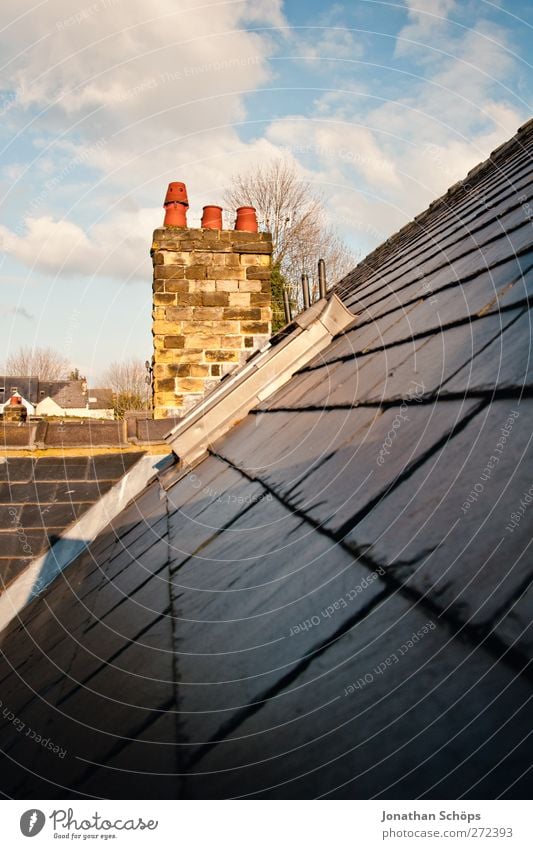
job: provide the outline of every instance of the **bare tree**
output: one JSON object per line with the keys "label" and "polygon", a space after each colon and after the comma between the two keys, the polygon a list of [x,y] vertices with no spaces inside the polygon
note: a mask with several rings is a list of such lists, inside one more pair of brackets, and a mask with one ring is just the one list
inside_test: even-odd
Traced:
{"label": "bare tree", "polygon": [[233,178],[231,188],[225,192],[225,202],[233,208],[250,204],[257,209],[261,224],[273,236],[273,262],[289,285],[294,300],[299,300],[300,280],[303,273],[308,273],[311,279],[315,278],[319,257],[325,260],[330,283],[336,282],[355,265],[356,259],[353,253],[328,223],[323,203],[315,194],[309,182],[301,178],[292,162],[282,158],[275,158]]}
{"label": "bare tree", "polygon": [[108,386],[113,390],[115,413],[121,419],[125,412],[131,410],[149,410],[151,401],[151,388],[147,378],[147,372],[144,362],[135,358],[120,362],[116,361],[111,363],[102,378],[102,385]]}
{"label": "bare tree", "polygon": [[29,346],[22,346],[18,351],[8,356],[5,366],[6,373],[16,376],[36,376],[42,381],[60,380],[67,375],[69,368],[69,360],[59,352],[49,347],[45,348],[33,348]]}

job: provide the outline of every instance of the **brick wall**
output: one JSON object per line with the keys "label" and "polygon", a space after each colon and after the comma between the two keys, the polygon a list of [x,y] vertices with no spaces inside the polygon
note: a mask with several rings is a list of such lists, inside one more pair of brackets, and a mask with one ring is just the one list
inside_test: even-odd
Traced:
{"label": "brick wall", "polygon": [[202,399],[219,381],[223,375],[245,360],[253,351],[263,346],[271,335],[271,306],[270,277],[272,246],[270,234],[235,231],[169,228],[155,230],[152,251],[154,274],[153,291],[154,389],[153,396],[154,418],[163,418],[183,415]]}

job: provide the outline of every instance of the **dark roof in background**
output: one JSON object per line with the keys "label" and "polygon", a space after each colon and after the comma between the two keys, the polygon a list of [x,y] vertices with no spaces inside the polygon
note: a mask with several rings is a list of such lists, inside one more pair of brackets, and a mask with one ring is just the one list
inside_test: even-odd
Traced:
{"label": "dark roof in background", "polygon": [[60,457],[0,457],[0,593],[17,577],[22,573],[32,560],[47,551],[65,529],[74,522],[105,494],[141,456],[142,452],[118,454],[106,454],[98,456]]}
{"label": "dark roof in background", "polygon": [[49,396],[53,400],[61,407],[65,409],[85,408],[88,400],[87,386],[86,381],[80,380],[55,380],[53,381],[39,382],[39,401]]}
{"label": "dark roof in background", "polygon": [[[6,401],[12,396],[11,387],[17,387],[17,391],[27,400],[36,405],[40,401],[47,397],[51,397],[58,405],[65,409],[85,408],[89,404],[89,409],[108,409],[113,407],[113,393],[111,389],[106,387],[98,387],[82,391],[88,384],[83,380],[63,380],[41,381],[36,377],[6,376],[0,376],[0,404]],[[88,402],[88,397],[96,398],[95,402]]]}
{"label": "dark roof in background", "polygon": [[533,510],[524,499],[531,486],[530,290],[533,282],[531,206],[532,122],[458,187],[366,260],[336,288],[361,320],[276,394],[234,428],[192,472],[166,489],[155,481],[2,636],[1,684],[4,706],[60,747],[59,755],[33,744],[6,722],[0,731],[2,792],[22,799],[89,795],[120,798],[312,797],[456,798],[529,797],[531,671],[531,560],[528,556]]}
{"label": "dark roof in background", "polygon": [[112,409],[114,405],[114,400],[112,388],[100,387],[90,388],[89,386],[88,395],[89,409]]}
{"label": "dark roof in background", "polygon": [[37,377],[25,377],[8,375],[0,376],[0,403],[6,403],[13,394],[12,388],[16,386],[16,391],[24,398],[28,401],[33,404],[37,403],[38,397],[38,386],[39,382]]}

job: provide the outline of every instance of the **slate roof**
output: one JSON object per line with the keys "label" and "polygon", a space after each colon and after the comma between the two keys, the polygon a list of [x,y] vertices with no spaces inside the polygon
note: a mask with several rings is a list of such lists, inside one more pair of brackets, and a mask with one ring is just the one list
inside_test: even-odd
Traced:
{"label": "slate roof", "polygon": [[372,798],[529,798],[532,674],[528,665],[531,649],[531,435],[530,298],[533,256],[531,191],[533,132],[532,121],[459,185],[365,260],[335,288],[359,317],[358,323],[213,446],[208,457],[175,483],[154,481],[3,635],[0,680],[3,703],[20,721],[60,748],[55,754],[17,731],[12,718],[1,726],[1,791],[17,798],[109,797],[114,798]]}
{"label": "slate roof", "polygon": [[66,528],[74,522],[105,494],[140,457],[142,452],[89,456],[59,457],[0,457],[0,593],[37,557],[48,549]]}
{"label": "slate roof", "polygon": [[40,401],[46,397],[52,398],[58,405],[64,409],[78,409],[86,407],[88,396],[87,391],[83,391],[84,386],[86,390],[86,382],[81,380],[53,380],[55,381],[41,382],[39,384]]}
{"label": "slate roof", "polygon": [[0,376],[0,406],[9,400],[15,391],[25,398],[33,404],[37,403],[38,399],[38,388],[39,382],[37,376],[29,377],[25,377],[8,375]]}
{"label": "slate roof", "polygon": [[90,409],[113,409],[114,403],[113,392],[111,388],[101,387],[97,387],[93,388],[89,388],[88,392],[89,406]]}

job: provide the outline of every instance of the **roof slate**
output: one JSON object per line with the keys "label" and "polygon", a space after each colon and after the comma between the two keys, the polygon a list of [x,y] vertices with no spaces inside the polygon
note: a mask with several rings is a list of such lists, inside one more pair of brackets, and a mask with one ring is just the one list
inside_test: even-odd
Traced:
{"label": "roof slate", "polygon": [[49,549],[64,530],[75,521],[105,494],[141,456],[143,452],[73,457],[0,457],[0,593],[29,565],[32,560]]}
{"label": "roof slate", "polygon": [[77,409],[86,408],[88,401],[88,394],[86,390],[86,382],[81,380],[53,380],[55,381],[39,382],[39,390],[41,398],[49,397],[57,403],[62,409]]}
{"label": "roof slate", "polygon": [[250,796],[262,798],[458,798],[529,797],[531,674],[529,670],[531,607],[531,478],[530,292],[533,279],[533,231],[530,218],[533,122],[363,262],[335,288],[360,321],[211,448],[210,456],[174,483],[154,481],[3,635],[0,675],[4,703],[27,724],[48,734],[66,751],[62,758],[29,743],[6,722],[0,730],[2,792],[16,797],[215,798]]}

